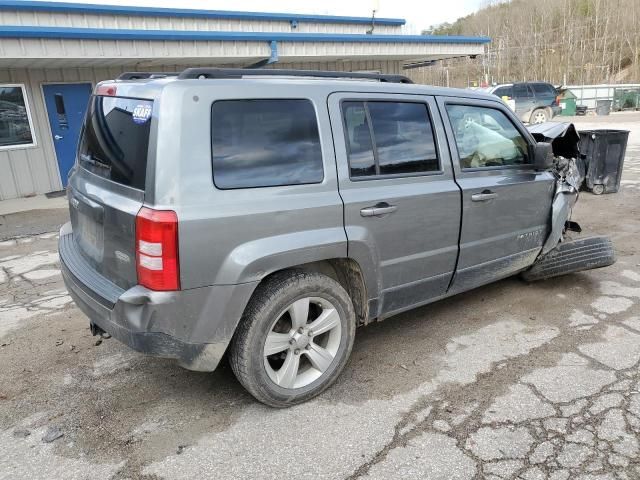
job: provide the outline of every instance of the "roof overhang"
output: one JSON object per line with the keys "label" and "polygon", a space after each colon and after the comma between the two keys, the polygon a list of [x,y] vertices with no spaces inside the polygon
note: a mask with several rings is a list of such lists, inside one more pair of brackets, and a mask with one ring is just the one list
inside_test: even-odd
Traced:
{"label": "roof overhang", "polygon": [[361,60],[398,60],[408,63],[482,54],[486,43],[491,40],[486,37],[400,35],[334,34],[278,32],[199,31],[137,30],[55,27],[0,26],[0,66],[11,68],[41,68],[66,66],[81,67],[115,66],[208,65],[250,64],[272,58],[280,64],[299,62],[345,62]]}
{"label": "roof overhang", "polygon": [[489,37],[465,36],[415,35],[349,34],[321,33],[261,32],[224,31],[148,30],[113,29],[37,26],[14,26],[0,25],[0,38],[39,38],[101,40],[138,40],[179,41],[286,41],[328,43],[342,42],[351,43],[409,43],[432,44],[483,44],[491,42]]}
{"label": "roof overhang", "polygon": [[[89,4],[66,2],[38,1],[26,0],[0,0],[0,9],[37,12],[46,12],[111,15],[192,18],[204,18],[226,20],[281,21],[319,23],[360,24],[372,24],[372,18],[364,17],[278,13],[207,10],[170,8],[131,6]],[[407,22],[403,19],[393,18],[374,18],[374,23],[379,25],[402,26]]]}

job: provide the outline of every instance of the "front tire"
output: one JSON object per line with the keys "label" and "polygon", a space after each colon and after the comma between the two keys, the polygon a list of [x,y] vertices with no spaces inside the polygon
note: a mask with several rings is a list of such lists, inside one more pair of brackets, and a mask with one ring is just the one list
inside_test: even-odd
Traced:
{"label": "front tire", "polygon": [[321,393],[335,381],[348,361],[354,341],[356,320],[352,302],[344,288],[335,280],[319,273],[296,271],[278,273],[258,287],[249,304],[232,340],[230,351],[230,361],[232,369],[240,382],[256,399],[268,405],[280,408],[302,403]]}

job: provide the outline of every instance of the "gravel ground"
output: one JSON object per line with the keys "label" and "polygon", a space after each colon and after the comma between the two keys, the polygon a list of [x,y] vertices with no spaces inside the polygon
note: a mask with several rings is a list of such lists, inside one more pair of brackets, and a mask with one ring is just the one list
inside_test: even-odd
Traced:
{"label": "gravel ground", "polygon": [[573,216],[587,233],[610,234],[616,246],[619,261],[612,267],[531,284],[511,278],[358,330],[351,361],[336,385],[316,400],[288,410],[273,410],[259,404],[243,391],[225,364],[213,374],[186,372],[169,361],[141,356],[113,340],[96,341],[89,333],[87,320],[74,306],[60,281],[55,234],[36,228],[61,222],[52,211],[9,216],[0,253],[0,479],[127,479],[274,478],[353,479],[357,478],[496,479],[640,479],[640,226],[640,114],[619,114],[604,118],[575,118],[578,128],[623,128],[632,130],[620,194],[599,196],[583,193]]}

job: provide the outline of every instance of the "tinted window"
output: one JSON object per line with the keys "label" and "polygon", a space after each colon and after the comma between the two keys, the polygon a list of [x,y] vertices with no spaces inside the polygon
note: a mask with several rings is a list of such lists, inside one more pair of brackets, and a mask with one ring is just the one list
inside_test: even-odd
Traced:
{"label": "tinted window", "polygon": [[371,135],[366,110],[363,102],[344,102],[342,106],[345,120],[350,171],[351,177],[367,176],[376,174],[376,164],[374,156]]}
{"label": "tinted window", "polygon": [[553,86],[549,84],[540,83],[530,84],[535,94],[541,96],[556,96],[557,92]]}
{"label": "tinted window", "polygon": [[529,163],[527,142],[504,113],[499,110],[485,107],[461,105],[447,105],[447,111],[455,137],[459,157],[462,168],[476,168],[518,165]]}
{"label": "tinted window", "polygon": [[95,96],[91,98],[79,147],[79,161],[81,166],[95,174],[121,184],[144,190],[145,184],[151,118],[153,101],[105,96]]}
{"label": "tinted window", "polygon": [[379,175],[407,174],[439,171],[439,165],[432,128],[426,104],[421,103],[399,102],[343,102],[343,108],[348,148],[351,177]]}
{"label": "tinted window", "polygon": [[509,97],[513,97],[513,87],[511,86],[507,86],[505,87],[500,87],[496,89],[493,93],[495,95],[501,98],[505,96]]}
{"label": "tinted window", "polygon": [[21,86],[0,86],[0,147],[10,146],[27,145],[33,144],[33,137],[31,129],[25,100],[24,91]]}
{"label": "tinted window", "polygon": [[318,183],[323,180],[322,156],[315,110],[309,100],[269,100],[228,100],[215,102],[212,106],[212,157],[214,182],[217,187],[223,189],[243,188]]}
{"label": "tinted window", "polygon": [[531,96],[533,96],[527,84],[515,84],[513,87],[513,96],[517,98],[533,97]]}

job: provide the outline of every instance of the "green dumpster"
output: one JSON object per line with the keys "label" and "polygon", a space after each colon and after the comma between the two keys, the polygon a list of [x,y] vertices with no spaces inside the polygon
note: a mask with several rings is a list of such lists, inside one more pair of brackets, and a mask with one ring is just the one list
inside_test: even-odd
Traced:
{"label": "green dumpster", "polygon": [[559,102],[562,109],[561,116],[576,116],[576,107],[577,97],[571,90],[567,89],[559,89]]}

